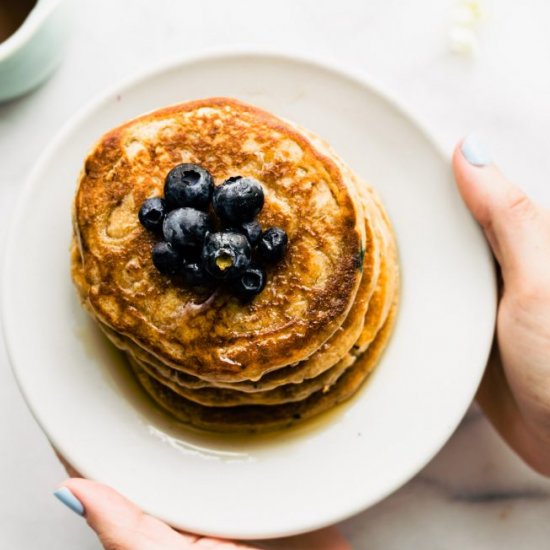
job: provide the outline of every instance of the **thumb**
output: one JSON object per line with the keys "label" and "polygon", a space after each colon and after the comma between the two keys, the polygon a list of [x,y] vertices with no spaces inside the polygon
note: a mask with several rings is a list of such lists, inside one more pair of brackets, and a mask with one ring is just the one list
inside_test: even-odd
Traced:
{"label": "thumb", "polygon": [[112,489],[89,480],[77,478],[72,478],[65,481],[62,487],[55,492],[56,496],[74,511],[85,516],[87,522],[96,533],[106,550],[150,550],[162,548],[168,550],[183,550],[195,542],[197,538],[191,535],[183,535],[177,532],[162,522],[144,513],[132,503]]}
{"label": "thumb", "polygon": [[542,236],[545,232],[540,230],[543,222],[539,207],[534,203],[516,186],[508,180],[492,162],[488,153],[476,136],[470,135],[456,147],[453,157],[453,167],[459,190],[468,208],[483,229],[494,254],[501,267],[505,284],[515,286],[525,283],[539,270],[537,265],[544,245]]}

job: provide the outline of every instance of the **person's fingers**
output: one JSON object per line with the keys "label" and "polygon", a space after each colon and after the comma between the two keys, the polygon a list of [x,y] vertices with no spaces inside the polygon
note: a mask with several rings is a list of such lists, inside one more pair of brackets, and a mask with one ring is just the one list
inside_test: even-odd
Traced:
{"label": "person's fingers", "polygon": [[[176,531],[161,521],[142,512],[138,507],[114,490],[98,483],[80,478],[70,478],[64,482],[54,494],[66,505],[80,515],[84,516],[91,528],[95,531],[106,550],[260,550],[255,546],[250,546],[228,541],[196,536]],[[336,529],[328,528],[310,534],[267,542],[261,544],[262,548],[281,550],[352,550],[349,545]]]}
{"label": "person's fingers", "polygon": [[505,285],[539,286],[547,276],[548,270],[541,270],[541,260],[548,265],[548,260],[540,256],[548,245],[547,240],[550,236],[550,231],[538,206],[534,203],[516,186],[507,179],[493,163],[480,142],[473,136],[469,136],[456,147],[453,157],[453,166],[458,186],[465,203],[482,227],[491,246],[494,254],[501,267]]}
{"label": "person's fingers", "polygon": [[[197,538],[189,535],[181,535],[162,522],[144,513],[132,503],[111,488],[102,485],[88,480],[79,478],[71,478],[64,482],[61,489],[56,492],[56,496],[75,511],[84,515],[91,528],[95,531],[104,547],[108,550],[152,550],[156,548],[165,548],[169,550],[183,550]],[[71,494],[75,500],[71,500]],[[77,503],[81,505],[80,510]]]}
{"label": "person's fingers", "polygon": [[237,544],[232,542],[201,537],[176,531],[163,522],[141,511],[138,507],[114,490],[98,483],[80,478],[70,478],[55,492],[56,496],[70,508],[77,513],[84,516],[91,528],[95,531],[106,550],[191,550],[195,549],[228,550],[258,550],[251,547]]}
{"label": "person's fingers", "polygon": [[487,416],[510,445],[532,467],[542,473],[548,473],[548,418],[549,412],[547,391],[549,340],[548,336],[550,296],[549,274],[550,270],[550,214],[534,203],[499,171],[476,138],[469,137],[456,147],[453,158],[453,165],[458,186],[466,204],[484,230],[496,258],[500,265],[503,282],[503,293],[499,302],[495,347],[477,394],[477,399]]}
{"label": "person's fingers", "polygon": [[56,496],[76,512],[84,516],[91,528],[95,531],[106,550],[184,550],[198,548],[217,550],[244,550],[250,548],[225,541],[219,541],[178,532],[159,520],[142,512],[139,508],[111,488],[85,479],[72,478],[65,481],[60,489],[56,492]]}

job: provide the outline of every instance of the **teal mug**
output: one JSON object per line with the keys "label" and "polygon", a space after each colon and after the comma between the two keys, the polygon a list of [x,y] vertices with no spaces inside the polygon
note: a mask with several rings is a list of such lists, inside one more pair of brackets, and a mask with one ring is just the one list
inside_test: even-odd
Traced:
{"label": "teal mug", "polygon": [[[34,3],[30,2],[31,10],[18,27],[4,40],[0,44],[0,102],[15,98],[35,88],[49,76],[61,61],[63,52],[70,28],[69,13],[73,0],[39,0]],[[11,14],[8,8],[2,7],[5,12],[1,16],[13,16],[13,11],[21,6],[13,7]],[[10,0],[0,0],[7,6]],[[14,4],[22,0],[11,0]]]}

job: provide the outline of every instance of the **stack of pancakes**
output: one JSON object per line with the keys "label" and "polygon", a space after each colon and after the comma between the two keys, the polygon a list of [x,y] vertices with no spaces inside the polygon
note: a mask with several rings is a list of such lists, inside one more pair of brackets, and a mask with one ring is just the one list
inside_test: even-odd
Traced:
{"label": "stack of pancakes", "polygon": [[[178,419],[201,428],[222,431],[252,431],[280,428],[317,414],[350,397],[357,390],[378,361],[393,327],[398,291],[398,272],[395,244],[388,218],[373,190],[359,179],[325,143],[308,131],[257,108],[232,99],[213,98],[168,107],[134,119],[104,135],[89,154],[81,174],[74,204],[74,234],[72,250],[72,275],[83,304],[112,342],[126,353],[136,377],[155,402]],[[158,238],[139,224],[138,211],[145,198],[162,195],[165,176],[177,163],[193,162],[208,169],[218,185],[231,176],[249,176],[262,183],[266,201],[259,218],[263,227],[281,226],[289,236],[288,252],[282,262],[268,268],[266,289],[248,303],[219,288],[192,288],[155,270],[150,251]]]}

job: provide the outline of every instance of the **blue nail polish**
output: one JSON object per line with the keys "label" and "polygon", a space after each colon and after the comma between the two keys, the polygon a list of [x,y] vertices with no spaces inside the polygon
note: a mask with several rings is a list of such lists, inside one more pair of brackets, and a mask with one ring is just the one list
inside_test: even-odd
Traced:
{"label": "blue nail polish", "polygon": [[85,515],[84,514],[84,508],[82,504],[67,487],[62,487],[54,492],[54,496],[74,512],[81,516]]}
{"label": "blue nail polish", "polygon": [[481,167],[492,163],[491,155],[479,139],[475,134],[468,135],[462,143],[461,148],[462,153],[469,163],[475,166]]}

